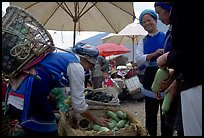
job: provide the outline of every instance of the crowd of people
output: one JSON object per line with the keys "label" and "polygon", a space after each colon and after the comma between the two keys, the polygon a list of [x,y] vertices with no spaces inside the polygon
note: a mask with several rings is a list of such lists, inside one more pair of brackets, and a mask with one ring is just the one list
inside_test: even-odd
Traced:
{"label": "crowd of people", "polygon": [[[158,127],[157,120],[158,110],[161,118],[161,136],[173,136],[174,131],[177,131],[178,136],[202,136],[202,75],[200,63],[202,53],[200,47],[201,37],[196,35],[203,28],[199,19],[201,15],[200,3],[195,3],[196,10],[191,10],[192,6],[191,3],[185,3],[185,5],[175,2],[155,2],[154,6],[155,10],[149,9],[142,11],[139,17],[139,22],[148,33],[138,44],[136,48],[135,62],[131,62],[131,67],[127,67],[126,72],[122,70],[117,69],[116,64],[114,60],[108,60],[104,57],[99,55],[99,52],[96,47],[86,44],[76,44],[70,52],[57,52],[49,53],[44,59],[34,66],[29,69],[30,74],[20,73],[16,79],[18,83],[9,84],[7,88],[7,96],[3,95],[2,99],[7,98],[5,102],[6,106],[6,114],[11,118],[18,119],[24,131],[26,136],[58,136],[58,130],[55,116],[47,98],[51,90],[55,88],[70,87],[72,102],[72,106],[75,112],[80,114],[95,123],[103,126],[107,126],[108,120],[102,117],[97,117],[89,111],[83,92],[85,88],[90,87],[94,89],[106,87],[114,87],[122,93],[127,93],[127,89],[125,86],[124,80],[138,75],[142,84],[141,92],[144,96],[145,106],[145,127],[151,136],[156,136]],[[172,73],[167,80],[159,82],[160,86],[159,92],[153,92],[151,88],[157,69],[167,68],[171,69]],[[162,114],[162,106],[164,97],[167,93],[171,94],[173,98],[170,104],[170,109],[164,114]],[[160,21],[170,27],[166,33],[157,30],[157,20],[162,20]],[[116,83],[119,79],[123,84]],[[2,90],[6,91],[5,84]],[[196,19],[191,21],[189,17]]]}

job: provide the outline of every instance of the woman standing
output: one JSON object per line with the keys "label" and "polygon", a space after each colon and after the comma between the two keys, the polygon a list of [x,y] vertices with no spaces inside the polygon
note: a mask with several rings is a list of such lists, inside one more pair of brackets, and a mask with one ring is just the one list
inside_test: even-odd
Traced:
{"label": "woman standing", "polygon": [[[172,68],[177,72],[175,75],[176,78],[172,84],[168,87],[167,91],[171,92],[175,90],[175,86],[179,84],[181,90],[176,91],[181,97],[181,103],[182,117],[184,136],[202,136],[202,74],[202,68],[200,68],[200,61],[202,54],[203,56],[202,48],[200,45],[202,41],[201,36],[202,32],[201,32],[203,25],[199,20],[202,14],[201,9],[202,8],[201,3],[194,3],[193,7],[191,3],[185,3],[185,6],[183,6],[183,3],[175,2],[172,7],[171,13],[172,27],[172,42],[173,50],[164,54],[158,58],[158,66],[161,67],[165,65]],[[198,21],[191,20],[185,21],[190,17],[194,17]],[[185,29],[190,27],[188,26],[192,26],[192,30]],[[192,34],[196,34],[198,35],[189,35],[189,31]],[[186,9],[188,9],[188,14],[186,14]]]}
{"label": "woman standing", "polygon": [[[151,90],[151,86],[154,79],[154,77],[158,68],[156,61],[157,58],[164,53],[165,34],[164,33],[157,30],[157,15],[155,11],[150,9],[146,9],[140,14],[139,19],[140,23],[148,33],[148,34],[144,39],[140,41],[136,49],[136,62],[140,65],[144,64],[146,65],[146,69],[144,74],[144,78],[143,87],[142,91],[145,96],[145,102],[146,122],[146,128],[151,136],[156,136],[157,134],[157,114],[159,109],[159,105],[161,107],[163,100],[162,98],[160,99],[157,98],[156,93],[155,93]],[[164,115],[163,117],[160,111],[161,121],[161,135],[166,135],[167,130],[166,129],[164,121]]]}
{"label": "woman standing", "polygon": [[[165,113],[165,120],[166,126],[170,127],[171,129],[168,134],[171,136],[173,136],[173,130],[176,130],[178,136],[182,136],[184,135],[183,132],[181,113],[181,102],[180,95],[178,92],[173,96],[174,98],[171,103],[168,112]],[[166,38],[164,48],[164,53],[167,53],[173,51],[175,51],[175,47],[172,46],[172,15],[176,13],[172,13],[172,3],[166,2],[155,2],[154,7],[155,7],[155,11],[157,12],[162,23],[166,24],[164,25],[169,25],[169,28],[166,34]],[[175,80],[175,76],[179,75],[178,74],[178,72],[174,65],[170,65],[167,67],[172,69],[170,70],[174,70],[170,78],[165,81],[161,81],[160,84],[160,89],[165,90],[167,93],[167,87]],[[178,91],[179,91],[177,87],[175,90]],[[171,90],[171,93],[173,93],[173,90]],[[157,60],[158,60],[161,58],[159,57]],[[159,62],[158,65],[160,68]],[[164,54],[161,56],[166,55]]]}

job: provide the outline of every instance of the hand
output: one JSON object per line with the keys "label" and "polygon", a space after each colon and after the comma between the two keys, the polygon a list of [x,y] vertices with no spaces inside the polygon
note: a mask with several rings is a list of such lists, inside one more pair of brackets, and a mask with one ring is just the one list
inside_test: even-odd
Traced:
{"label": "hand", "polygon": [[98,124],[102,126],[108,126],[108,121],[110,121],[106,118],[101,117],[97,117],[92,113],[88,110],[87,110],[84,112],[80,114],[82,115],[88,119],[93,121],[93,123]]}
{"label": "hand", "polygon": [[159,84],[159,89],[157,93],[156,91],[156,96],[157,100],[161,100],[162,98],[160,92],[166,90],[170,85],[172,83],[170,75],[167,80],[165,80],[158,82]]}
{"label": "hand", "polygon": [[172,82],[170,78],[169,79],[162,81],[159,82],[159,85],[160,91],[164,91],[165,90],[170,86],[171,82]]}
{"label": "hand", "polygon": [[163,81],[159,82],[160,91],[164,91],[165,90],[171,85],[172,81],[172,77],[174,73],[174,70],[173,69],[169,69],[169,75],[168,79]]}
{"label": "hand", "polygon": [[93,122],[96,124],[107,127],[108,125],[108,121],[110,121],[106,118],[102,117],[98,118],[96,118]]}
{"label": "hand", "polygon": [[157,49],[156,51],[147,55],[146,60],[148,61],[155,57],[157,57],[163,54],[164,53],[164,49]]}
{"label": "hand", "polygon": [[173,95],[172,96],[171,103],[173,100],[173,99],[177,93],[178,89],[176,88],[178,88],[178,84],[176,80],[174,80],[171,84],[166,90],[166,92],[168,92]]}
{"label": "hand", "polygon": [[169,52],[167,52],[157,58],[157,64],[159,68],[160,68],[164,67],[167,63],[167,57]]}
{"label": "hand", "polygon": [[162,100],[163,98],[162,99],[161,95],[159,90],[157,93],[156,91],[156,99],[158,100]]}
{"label": "hand", "polygon": [[170,79],[167,79],[169,80],[159,82],[159,88],[160,86],[158,93],[157,91],[156,96],[157,100],[161,100],[162,98],[160,92],[166,90],[169,86],[171,83]]}
{"label": "hand", "polygon": [[163,54],[164,53],[164,49],[158,49],[154,52],[155,54],[155,56],[159,56]]}

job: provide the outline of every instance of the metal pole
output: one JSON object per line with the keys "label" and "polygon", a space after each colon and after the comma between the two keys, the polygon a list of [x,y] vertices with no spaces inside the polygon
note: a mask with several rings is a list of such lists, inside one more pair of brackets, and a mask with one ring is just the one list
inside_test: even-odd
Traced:
{"label": "metal pole", "polygon": [[78,23],[74,21],[74,29],[73,42],[73,47],[75,44],[76,32],[76,23]]}
{"label": "metal pole", "polygon": [[132,38],[133,44],[133,62],[134,60],[134,49],[135,51],[134,46],[134,34]]}

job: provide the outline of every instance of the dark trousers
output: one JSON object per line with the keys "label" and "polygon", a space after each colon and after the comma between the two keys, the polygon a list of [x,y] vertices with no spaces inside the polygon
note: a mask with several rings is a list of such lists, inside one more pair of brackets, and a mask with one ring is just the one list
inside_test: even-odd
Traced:
{"label": "dark trousers", "polygon": [[58,134],[58,130],[51,132],[37,132],[26,128],[22,128],[24,129],[24,136],[60,136]]}
{"label": "dark trousers", "polygon": [[183,127],[182,119],[181,104],[180,93],[178,93],[174,98],[174,99],[170,106],[169,110],[165,115],[165,122],[167,126],[172,128],[173,129],[177,131],[177,135],[180,136],[184,136]]}
{"label": "dark trousers", "polygon": [[[164,136],[172,136],[173,134],[173,129],[165,124],[165,116],[161,114],[161,108],[163,100],[157,100],[156,98],[152,98],[148,97],[145,96],[145,104],[146,122],[146,128],[151,136],[156,136],[157,134],[157,120],[158,110],[160,114],[161,126],[161,135]],[[155,74],[156,74],[158,67],[147,67],[144,76],[143,83],[143,87],[146,89],[151,91],[151,86],[153,82]],[[160,108],[160,112],[159,110]]]}
{"label": "dark trousers", "polygon": [[89,80],[91,79],[85,76],[85,81],[84,85],[85,83],[85,88],[87,88],[88,84],[92,87],[92,82]]}
{"label": "dark trousers", "polygon": [[157,122],[158,122],[157,120],[158,110],[160,114],[161,126],[161,136],[172,136],[173,132],[173,129],[172,128],[167,126],[166,124],[165,126],[165,116],[161,114],[161,108],[163,100],[158,100],[154,98],[146,97],[145,98],[145,103],[146,119],[146,128],[151,136],[157,136],[157,124],[158,126]]}

